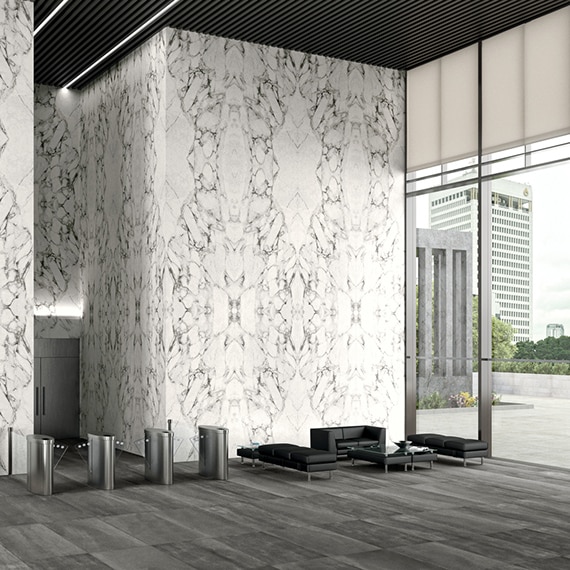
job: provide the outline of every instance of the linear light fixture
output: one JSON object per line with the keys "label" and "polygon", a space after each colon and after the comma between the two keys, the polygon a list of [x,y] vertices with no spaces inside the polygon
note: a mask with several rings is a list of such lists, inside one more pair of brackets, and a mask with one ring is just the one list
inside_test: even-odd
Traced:
{"label": "linear light fixture", "polygon": [[178,3],[181,0],[173,0],[149,19],[106,53],[88,67],[72,80],[64,86],[64,89],[68,89],[80,79],[119,49],[151,24]]}
{"label": "linear light fixture", "polygon": [[42,22],[33,32],[33,36],[35,36],[52,20],[63,7],[67,4],[69,0],[62,0],[57,6]]}
{"label": "linear light fixture", "polygon": [[63,302],[56,305],[47,305],[43,304],[34,307],[34,316],[39,317],[65,318],[70,319],[75,319],[82,318],[83,314],[83,304],[81,303],[77,305],[71,302],[67,303]]}

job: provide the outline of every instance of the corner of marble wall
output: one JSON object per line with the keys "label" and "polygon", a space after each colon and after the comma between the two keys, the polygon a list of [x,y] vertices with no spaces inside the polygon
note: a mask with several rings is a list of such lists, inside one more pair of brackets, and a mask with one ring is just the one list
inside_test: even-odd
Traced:
{"label": "corner of marble wall", "polygon": [[160,32],[83,91],[82,97],[83,117],[81,137],[82,170],[86,197],[82,231],[84,242],[84,321],[82,351],[82,431],[110,431],[125,441],[129,451],[141,453],[135,442],[143,436],[145,427],[165,427],[164,394],[164,357],[161,283],[164,261],[159,202],[164,186],[164,35]]}
{"label": "corner of marble wall", "polygon": [[[164,30],[82,92],[80,125],[53,101],[42,112],[52,126],[42,145],[65,144],[58,132],[79,133],[80,226],[78,232],[83,304],[82,381],[82,431],[112,431],[127,442],[131,452],[145,427],[161,427],[169,418],[182,445],[176,459],[197,458],[195,434],[199,424],[218,424],[230,427],[230,444],[278,439],[307,444],[310,426],[364,421],[404,430],[404,280],[403,73],[175,30]],[[51,263],[49,247],[62,233],[46,219],[43,255]],[[37,325],[49,335],[65,321],[48,318]],[[44,290],[48,301],[62,294],[55,282]],[[71,257],[58,252],[60,265],[71,267]],[[42,89],[36,94],[42,101],[54,95]]]}
{"label": "corner of marble wall", "polygon": [[[8,428],[13,428],[16,435],[21,440],[25,434],[33,433],[33,165],[33,56],[32,49],[33,3],[13,0],[5,0],[0,11],[0,63],[2,70],[2,80],[0,84],[0,195],[2,231],[0,237],[0,287],[2,292],[0,306],[0,475],[8,471]],[[15,446],[12,468],[14,473],[26,472],[25,447]]]}

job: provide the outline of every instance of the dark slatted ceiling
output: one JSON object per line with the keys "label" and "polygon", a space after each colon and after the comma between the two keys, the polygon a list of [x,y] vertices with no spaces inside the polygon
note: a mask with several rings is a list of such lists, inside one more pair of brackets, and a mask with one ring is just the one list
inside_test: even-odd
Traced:
{"label": "dark slatted ceiling", "polygon": [[[570,0],[181,0],[172,9],[77,83],[74,88],[83,87],[165,26],[391,68],[408,70],[570,4]],[[159,10],[169,4],[170,0],[70,0],[63,10],[35,38],[35,83],[63,86],[118,43]],[[35,0],[35,22],[38,26],[61,0]]]}

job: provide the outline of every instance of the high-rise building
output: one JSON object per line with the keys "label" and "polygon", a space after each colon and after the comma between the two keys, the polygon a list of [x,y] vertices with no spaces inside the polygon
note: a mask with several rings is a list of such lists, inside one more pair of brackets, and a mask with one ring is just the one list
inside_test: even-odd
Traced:
{"label": "high-rise building", "polygon": [[[492,181],[492,288],[494,315],[514,327],[514,342],[531,340],[532,322],[532,190],[530,186],[505,179],[500,179]],[[472,232],[474,248],[478,247],[477,232],[478,202],[477,187],[469,186],[465,188],[447,190],[433,195],[430,201],[430,228],[441,230],[455,230]],[[472,259],[477,259],[476,248]],[[473,275],[478,275],[475,267]]]}
{"label": "high-rise building", "polygon": [[564,326],[561,324],[557,324],[551,323],[547,325],[546,330],[546,336],[549,337],[559,338],[564,335]]}

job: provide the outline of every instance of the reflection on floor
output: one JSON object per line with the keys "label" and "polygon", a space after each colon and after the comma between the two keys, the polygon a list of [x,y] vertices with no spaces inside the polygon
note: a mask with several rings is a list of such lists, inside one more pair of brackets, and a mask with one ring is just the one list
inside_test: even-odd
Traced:
{"label": "reflection on floor", "polygon": [[570,503],[570,472],[491,460],[462,467],[460,460],[439,460],[432,469],[418,467],[414,472],[393,466],[386,475],[381,466],[344,460],[331,480],[315,475],[311,484],[301,472],[272,467],[256,467],[230,459],[230,481],[209,481],[198,476],[196,462],[175,465],[175,478],[173,486],[152,485],[144,480],[143,459],[124,453],[117,461],[115,490],[109,492],[86,487],[86,465],[76,453],[67,454],[56,470],[53,496],[43,497],[27,493],[25,476],[0,477],[0,569],[179,569],[339,569],[344,568],[426,570],[440,568],[560,569],[570,567],[570,544],[567,538]]}

